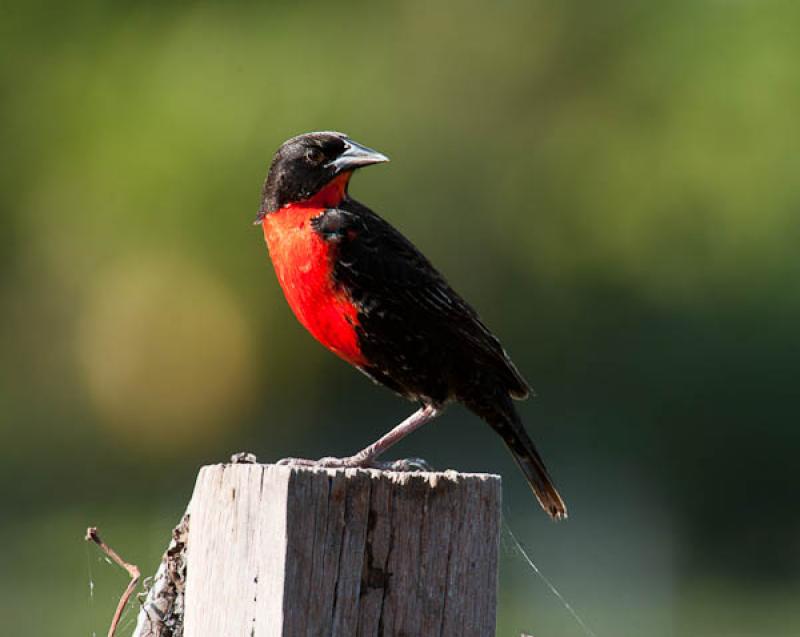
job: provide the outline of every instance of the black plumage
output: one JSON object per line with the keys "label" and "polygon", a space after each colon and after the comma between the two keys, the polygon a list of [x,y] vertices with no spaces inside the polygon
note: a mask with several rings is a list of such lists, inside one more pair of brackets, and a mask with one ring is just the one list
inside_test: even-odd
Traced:
{"label": "black plumage", "polygon": [[[316,233],[325,243],[325,283],[333,288],[318,289],[314,303],[339,308],[339,297],[346,297],[349,310],[356,309],[355,321],[348,311],[333,320],[345,322],[345,332],[356,339],[359,351],[344,357],[377,382],[407,398],[421,403],[423,408],[368,447],[348,458],[326,458],[319,461],[289,459],[307,464],[317,462],[329,466],[357,466],[370,463],[403,436],[436,416],[447,402],[458,401],[490,424],[506,443],[544,509],[555,519],[566,517],[566,509],[512,401],[526,397],[531,390],[498,341],[477,314],[415,246],[384,219],[346,194],[349,176],[360,167],[389,161],[384,155],[355,142],[340,132],[320,132],[301,135],[287,140],[276,153],[266,179],[256,223],[270,224],[270,215],[291,214],[285,210],[297,205],[309,211],[309,229],[304,220],[291,232]],[[314,322],[317,338],[326,345],[327,332]],[[298,258],[297,253],[290,250],[291,257],[280,256],[284,252],[277,248],[278,259]],[[293,283],[288,286],[294,299],[297,289]]]}
{"label": "black plumage", "polygon": [[532,441],[523,426],[512,400],[526,398],[531,390],[497,339],[481,320],[476,312],[451,286],[423,254],[401,233],[366,206],[347,196],[336,208],[328,209],[312,221],[313,229],[336,247],[331,251],[333,279],[348,295],[358,309],[358,340],[361,351],[370,363],[361,370],[374,380],[406,398],[439,407],[450,401],[458,401],[489,423],[502,437],[528,479],[543,507],[554,517],[564,517],[565,508]]}

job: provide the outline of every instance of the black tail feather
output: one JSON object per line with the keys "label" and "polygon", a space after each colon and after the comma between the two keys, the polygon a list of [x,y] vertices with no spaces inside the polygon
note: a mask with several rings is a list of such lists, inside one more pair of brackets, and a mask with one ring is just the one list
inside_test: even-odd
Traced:
{"label": "black tail feather", "polygon": [[514,458],[524,474],[536,497],[542,507],[554,520],[558,521],[567,518],[567,510],[564,502],[553,483],[542,460],[527,433],[523,429],[521,433],[513,433],[509,439],[504,435],[504,439]]}
{"label": "black tail feather", "polygon": [[568,518],[566,505],[558,492],[534,443],[525,429],[511,399],[507,398],[489,406],[485,404],[477,405],[473,401],[465,402],[467,407],[486,420],[503,439],[527,480],[542,508],[556,521]]}

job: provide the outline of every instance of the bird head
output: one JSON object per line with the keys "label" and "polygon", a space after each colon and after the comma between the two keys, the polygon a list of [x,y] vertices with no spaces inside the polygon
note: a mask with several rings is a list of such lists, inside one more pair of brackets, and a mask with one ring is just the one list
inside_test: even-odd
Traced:
{"label": "bird head", "polygon": [[[340,132],[313,132],[294,137],[283,143],[274,156],[263,188],[262,201],[255,223],[260,223],[265,216],[289,204],[295,204],[315,199],[331,187],[344,193],[350,176],[355,169],[370,165],[390,161],[385,155],[355,142]],[[337,203],[320,200],[320,206],[331,206]]]}

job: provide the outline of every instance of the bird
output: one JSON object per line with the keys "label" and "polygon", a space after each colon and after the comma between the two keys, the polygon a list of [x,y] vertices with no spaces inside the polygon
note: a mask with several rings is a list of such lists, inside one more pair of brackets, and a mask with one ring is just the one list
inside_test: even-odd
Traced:
{"label": "bird", "polygon": [[285,463],[340,467],[377,467],[378,457],[404,437],[441,414],[449,403],[459,402],[487,423],[503,439],[543,509],[555,520],[567,518],[567,509],[513,403],[533,392],[498,340],[473,309],[411,241],[378,214],[349,195],[348,185],[355,170],[389,161],[387,156],[352,140],[342,132],[310,132],[287,139],[272,157],[254,224],[260,225],[277,278],[295,318],[324,346],[377,383],[418,404],[418,410],[373,443],[350,457],[313,460],[290,458]]}

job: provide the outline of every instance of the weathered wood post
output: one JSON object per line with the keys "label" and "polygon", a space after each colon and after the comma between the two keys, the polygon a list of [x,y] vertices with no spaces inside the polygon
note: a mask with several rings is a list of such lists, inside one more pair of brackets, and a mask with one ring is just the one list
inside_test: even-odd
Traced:
{"label": "weathered wood post", "polygon": [[[188,512],[188,531],[185,538],[185,582],[180,583],[183,637],[396,636],[493,637],[495,629],[497,572],[501,488],[499,476],[482,474],[385,472],[376,470],[300,468],[257,464],[208,465],[200,471]],[[152,600],[141,611],[139,625],[154,624]],[[171,635],[175,633],[137,630],[136,635]]]}

